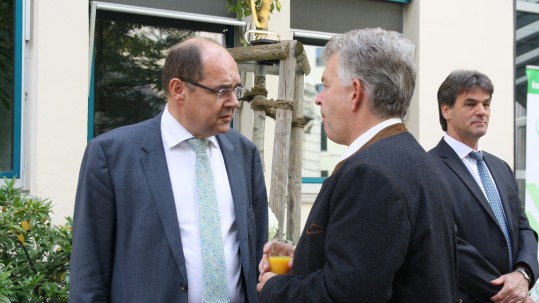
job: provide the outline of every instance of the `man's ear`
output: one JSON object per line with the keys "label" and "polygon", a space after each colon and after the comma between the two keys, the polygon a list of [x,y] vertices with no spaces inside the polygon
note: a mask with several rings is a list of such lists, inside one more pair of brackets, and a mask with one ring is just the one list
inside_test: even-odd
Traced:
{"label": "man's ear", "polygon": [[358,110],[362,103],[362,100],[364,96],[363,90],[363,87],[361,83],[358,79],[353,79],[351,87],[352,88],[351,95],[351,99],[352,111],[354,111]]}
{"label": "man's ear", "polygon": [[451,109],[447,104],[443,103],[441,106],[441,110],[442,116],[443,116],[445,120],[447,120],[451,117],[451,113],[450,109]]}
{"label": "man's ear", "polygon": [[169,83],[169,92],[170,96],[174,99],[183,99],[184,95],[184,91],[186,87],[184,82],[177,78],[172,78]]}

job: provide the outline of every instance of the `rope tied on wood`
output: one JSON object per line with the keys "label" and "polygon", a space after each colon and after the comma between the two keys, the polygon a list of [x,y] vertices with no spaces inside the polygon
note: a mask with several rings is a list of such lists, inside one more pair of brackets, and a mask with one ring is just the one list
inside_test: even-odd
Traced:
{"label": "rope tied on wood", "polygon": [[287,100],[283,100],[279,99],[275,101],[275,108],[278,109],[282,109],[293,110],[293,101]]}
{"label": "rope tied on wood", "polygon": [[261,87],[254,87],[250,90],[247,90],[244,95],[238,100],[243,101],[251,102],[256,96],[260,96],[267,97],[268,93],[268,92],[265,88]]}
{"label": "rope tied on wood", "polygon": [[259,98],[254,98],[252,102],[249,104],[251,104],[251,108],[255,111],[267,111],[275,108],[275,101],[271,99]]}
{"label": "rope tied on wood", "polygon": [[[254,111],[265,111],[266,115],[274,119],[275,119],[275,110],[278,108],[282,108],[290,110],[293,110],[293,101],[280,100],[266,99],[261,96],[259,97],[254,97],[250,103],[251,107]],[[294,118],[292,122],[292,127],[304,128],[307,123],[305,117],[300,117],[298,118]]]}
{"label": "rope tied on wood", "polygon": [[305,118],[303,117],[297,117],[299,118],[294,118],[292,122],[292,127],[303,128],[305,127],[307,123]]}

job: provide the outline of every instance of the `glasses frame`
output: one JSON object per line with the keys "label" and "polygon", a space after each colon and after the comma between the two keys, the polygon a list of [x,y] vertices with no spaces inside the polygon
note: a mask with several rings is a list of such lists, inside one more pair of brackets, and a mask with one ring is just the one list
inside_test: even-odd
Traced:
{"label": "glasses frame", "polygon": [[245,91],[245,87],[241,85],[239,85],[233,88],[224,88],[217,90],[206,86],[194,81],[185,79],[180,79],[180,80],[188,83],[200,88],[204,89],[213,94],[217,95],[217,101],[222,100],[220,101],[229,100],[225,97],[231,95],[233,92],[236,99],[242,98],[241,97]]}

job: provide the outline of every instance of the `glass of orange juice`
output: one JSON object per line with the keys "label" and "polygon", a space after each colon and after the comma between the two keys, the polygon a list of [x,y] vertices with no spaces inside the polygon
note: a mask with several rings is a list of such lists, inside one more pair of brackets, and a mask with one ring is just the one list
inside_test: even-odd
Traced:
{"label": "glass of orange juice", "polygon": [[288,246],[293,246],[292,241],[288,240],[278,240],[273,243],[269,256],[270,269],[272,273],[281,274],[285,274],[290,270],[288,265],[291,258],[291,254],[292,250],[291,247],[285,247]]}

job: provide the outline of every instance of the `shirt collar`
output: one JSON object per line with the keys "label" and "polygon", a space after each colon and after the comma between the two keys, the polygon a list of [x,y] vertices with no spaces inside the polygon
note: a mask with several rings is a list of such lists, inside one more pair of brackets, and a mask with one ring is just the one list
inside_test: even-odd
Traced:
{"label": "shirt collar", "polygon": [[[453,138],[446,133],[444,137],[445,142],[456,152],[460,159],[462,159],[468,155],[468,154],[474,150],[465,144]],[[478,148],[477,151],[480,152],[481,150],[478,144]]]}
{"label": "shirt collar", "polygon": [[[170,113],[167,105],[166,105],[162,115],[161,122],[161,129],[162,133],[163,141],[166,147],[170,149],[177,145],[186,140],[194,137],[191,133],[184,128]],[[210,141],[214,146],[218,146],[216,136],[212,136],[205,139]]]}
{"label": "shirt collar", "polygon": [[387,127],[398,123],[402,123],[402,120],[399,118],[391,118],[377,124],[361,135],[352,142],[348,147],[341,157],[339,162],[347,158],[353,154],[357,151],[366,143],[376,135],[380,131]]}

